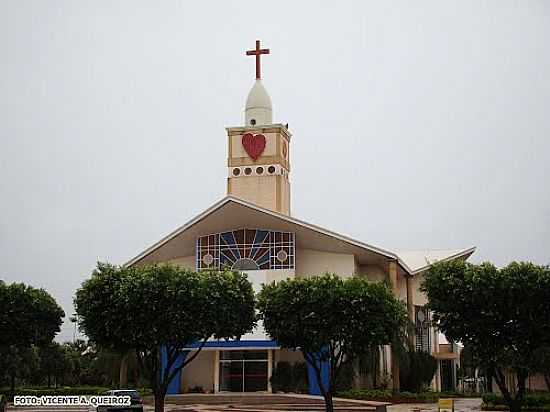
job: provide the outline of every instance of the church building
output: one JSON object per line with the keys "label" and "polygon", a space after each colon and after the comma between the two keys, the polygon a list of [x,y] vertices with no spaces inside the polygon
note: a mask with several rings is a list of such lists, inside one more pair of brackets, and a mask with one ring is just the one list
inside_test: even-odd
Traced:
{"label": "church building", "polygon": [[[439,368],[433,383],[434,390],[453,389],[458,355],[455,345],[440,342],[439,334],[430,322],[430,313],[425,309],[426,298],[419,288],[424,272],[436,261],[468,258],[476,249],[399,251],[384,249],[313,224],[293,216],[291,212],[291,145],[294,137],[285,124],[273,121],[272,102],[261,80],[260,56],[269,53],[269,49],[261,49],[258,40],[255,49],[247,52],[256,58],[256,78],[247,98],[244,113],[244,124],[227,128],[227,195],[174,231],[129,261],[126,266],[170,262],[196,271],[229,267],[246,273],[256,292],[261,289],[261,285],[282,279],[318,275],[328,272],[344,277],[361,276],[373,281],[388,282],[396,296],[406,303],[409,316],[416,326],[414,344],[418,350],[429,352],[439,360]],[[291,363],[304,361],[300,353],[282,349],[259,326],[238,341],[209,341],[198,356],[170,384],[169,393],[182,393],[199,387],[208,392],[232,392],[271,391],[270,378],[277,363],[283,361]],[[388,346],[380,349],[380,379],[386,377],[391,382],[397,372]],[[318,389],[310,385],[310,392],[315,394]],[[393,379],[394,387],[399,379]]]}

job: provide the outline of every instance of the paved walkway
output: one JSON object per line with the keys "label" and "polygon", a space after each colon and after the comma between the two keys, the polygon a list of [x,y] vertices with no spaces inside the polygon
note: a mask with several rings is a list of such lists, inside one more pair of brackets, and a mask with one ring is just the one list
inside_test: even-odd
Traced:
{"label": "paved walkway", "polygon": [[[324,403],[322,398],[306,395],[264,394],[228,394],[216,395],[186,394],[186,395],[167,396],[165,406],[166,412],[291,412],[316,412],[324,411]],[[376,407],[387,405],[387,412],[438,412],[437,404],[433,403],[407,404],[396,404],[392,405],[376,402],[341,399],[336,398],[335,403],[335,412],[376,412]],[[20,407],[15,408],[12,405],[8,407],[8,411],[19,412],[82,412],[89,411],[87,407],[38,408]],[[480,412],[481,399],[455,399],[455,412]],[[150,412],[154,410],[152,399],[148,399],[144,408],[146,412]]]}
{"label": "paved walkway", "polygon": [[[181,411],[192,412],[222,412],[226,411],[239,412],[313,412],[324,411],[324,402],[322,398],[317,396],[288,394],[248,394],[219,394],[215,395],[187,394],[167,397],[165,407],[166,412],[176,412]],[[384,412],[387,403],[334,398],[334,404],[336,412]]]}
{"label": "paved walkway", "polygon": [[[438,405],[435,403],[418,403],[416,404],[395,404],[387,407],[388,412],[438,412]],[[480,411],[481,404],[482,402],[481,398],[466,398],[462,399],[455,399],[455,412],[465,412]]]}
{"label": "paved walkway", "polygon": [[[238,412],[319,412],[324,411],[324,402],[322,398],[307,395],[263,394],[221,394],[215,395],[188,394],[167,397],[165,407],[166,412],[223,412],[227,411]],[[335,398],[335,411],[340,412],[375,412],[377,405],[387,405],[387,412],[438,412],[437,403],[399,404],[393,405],[377,402],[342,399]],[[481,399],[477,398],[470,399],[455,399],[455,412],[480,412]]]}

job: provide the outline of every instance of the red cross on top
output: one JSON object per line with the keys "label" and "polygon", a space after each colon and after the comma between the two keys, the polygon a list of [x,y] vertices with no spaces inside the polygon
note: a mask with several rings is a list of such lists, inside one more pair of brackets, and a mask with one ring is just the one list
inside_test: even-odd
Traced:
{"label": "red cross on top", "polygon": [[269,54],[271,50],[267,49],[261,49],[260,46],[260,40],[256,40],[256,48],[253,50],[246,51],[246,55],[251,56],[249,55],[254,55],[256,58],[256,79],[261,79],[261,75],[260,56],[263,54]]}

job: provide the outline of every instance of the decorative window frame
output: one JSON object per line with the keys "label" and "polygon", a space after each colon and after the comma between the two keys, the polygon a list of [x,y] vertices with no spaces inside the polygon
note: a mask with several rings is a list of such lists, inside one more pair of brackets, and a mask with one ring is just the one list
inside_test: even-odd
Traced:
{"label": "decorative window frame", "polygon": [[426,306],[415,305],[415,347],[417,351],[423,351],[431,354],[431,315],[429,311]]}
{"label": "decorative window frame", "polygon": [[[266,229],[237,228],[232,230],[200,236],[196,240],[196,270],[203,270],[211,269],[218,270],[224,267],[234,268],[241,261],[255,262],[257,269],[250,268],[246,270],[270,270],[295,269],[295,233]],[[286,255],[286,259],[280,261],[280,257]],[[286,252],[281,255],[281,251]]]}

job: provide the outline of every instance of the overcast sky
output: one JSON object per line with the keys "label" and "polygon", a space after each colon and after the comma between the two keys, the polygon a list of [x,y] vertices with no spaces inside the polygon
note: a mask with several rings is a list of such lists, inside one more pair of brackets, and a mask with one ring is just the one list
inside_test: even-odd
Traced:
{"label": "overcast sky", "polygon": [[[272,98],[275,122],[288,123],[293,136],[291,150],[292,215],[378,246],[394,249],[479,247],[471,261],[491,260],[500,266],[516,259],[550,264],[550,1],[334,1],[330,2],[280,1],[16,1],[0,0],[0,278],[46,288],[71,315],[73,292],[90,273],[98,259],[121,264],[225,195],[227,143],[224,127],[242,125],[244,103],[254,78],[254,59],[243,54],[258,38],[272,53],[262,59],[264,83]],[[66,324],[59,339],[72,339],[72,327]]]}

